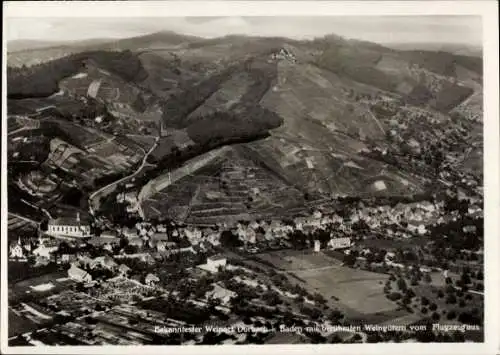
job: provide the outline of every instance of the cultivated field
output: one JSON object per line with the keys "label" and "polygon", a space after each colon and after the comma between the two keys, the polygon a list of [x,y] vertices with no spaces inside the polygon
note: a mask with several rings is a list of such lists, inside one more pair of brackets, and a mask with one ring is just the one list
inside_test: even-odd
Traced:
{"label": "cultivated field", "polygon": [[332,305],[336,306],[336,299],[342,304],[359,313],[368,315],[380,312],[390,312],[399,308],[396,304],[386,298],[383,289],[384,283],[388,279],[387,275],[343,267],[338,260],[332,259],[321,253],[317,253],[294,251],[281,251],[262,254],[258,257],[273,264],[277,267],[297,277],[304,285],[311,292],[317,292],[323,295]]}
{"label": "cultivated field", "polygon": [[126,137],[132,140],[138,145],[145,151],[147,151],[154,145],[155,141],[155,136],[146,135],[142,135],[130,134]]}
{"label": "cultivated field", "polygon": [[72,138],[71,144],[83,148],[91,147],[91,146],[111,137],[103,133],[93,129],[89,128],[85,128],[76,124],[67,121],[57,120],[57,124],[61,130]]}
{"label": "cultivated field", "polygon": [[218,159],[207,162],[205,166],[199,169],[190,169],[191,162],[170,174],[170,181],[168,174],[162,178],[158,178],[148,185],[157,189],[150,194],[144,193],[145,202],[143,208],[146,214],[153,216],[171,212],[171,208],[177,206],[177,212],[182,212],[177,219],[182,215],[186,222],[192,224],[208,224],[222,221],[228,222],[227,218],[233,220],[255,218],[262,218],[284,214],[296,207],[304,200],[301,192],[278,177],[275,173],[253,161],[250,156],[245,156],[236,146],[224,150]]}

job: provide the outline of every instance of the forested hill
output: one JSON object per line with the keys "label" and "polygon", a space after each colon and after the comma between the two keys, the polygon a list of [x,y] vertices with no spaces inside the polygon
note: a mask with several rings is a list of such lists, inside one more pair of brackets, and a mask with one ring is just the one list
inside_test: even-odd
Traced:
{"label": "forested hill", "polygon": [[64,79],[75,74],[80,70],[84,68],[88,61],[93,61],[101,68],[121,77],[125,80],[137,82],[144,80],[148,75],[137,56],[130,51],[94,51],[78,53],[29,67],[11,68],[7,68],[7,80],[9,88],[8,93],[8,98],[13,99],[17,99],[39,97],[47,97],[59,91],[59,82]]}

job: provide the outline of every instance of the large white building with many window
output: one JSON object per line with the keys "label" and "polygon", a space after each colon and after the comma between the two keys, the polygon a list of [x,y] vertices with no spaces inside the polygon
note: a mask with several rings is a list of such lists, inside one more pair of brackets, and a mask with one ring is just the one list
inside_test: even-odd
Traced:
{"label": "large white building with many window", "polygon": [[78,213],[76,219],[66,217],[55,219],[49,221],[48,226],[47,234],[57,237],[70,237],[81,238],[90,237],[90,225],[81,222]]}
{"label": "large white building with many window", "polygon": [[332,249],[338,249],[349,248],[351,245],[351,239],[348,237],[343,237],[339,238],[333,238],[329,241],[328,246]]}

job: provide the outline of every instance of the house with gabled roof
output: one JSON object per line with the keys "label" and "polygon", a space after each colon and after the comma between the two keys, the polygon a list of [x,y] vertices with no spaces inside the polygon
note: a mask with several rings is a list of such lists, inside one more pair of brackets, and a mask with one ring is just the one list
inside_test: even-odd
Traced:
{"label": "house with gabled roof", "polygon": [[78,282],[90,282],[93,280],[92,279],[91,275],[87,272],[85,270],[81,269],[74,264],[68,269],[68,277]]}

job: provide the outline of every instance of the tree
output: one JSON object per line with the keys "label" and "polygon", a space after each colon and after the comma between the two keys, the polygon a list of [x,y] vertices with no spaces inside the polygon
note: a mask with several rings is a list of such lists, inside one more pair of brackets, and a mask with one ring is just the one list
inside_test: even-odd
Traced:
{"label": "tree", "polygon": [[446,303],[449,304],[455,304],[457,303],[457,299],[455,295],[453,294],[449,294],[447,298],[446,299]]}
{"label": "tree", "polygon": [[137,246],[128,244],[130,245],[126,245],[123,249],[126,254],[133,254],[137,253],[138,249]]}
{"label": "tree", "polygon": [[398,292],[393,292],[388,295],[387,294],[387,298],[393,301],[397,301],[397,300],[401,299],[402,295]]}
{"label": "tree", "polygon": [[425,273],[423,277],[424,281],[427,283],[431,283],[432,281],[431,276],[427,273]]}
{"label": "tree", "polygon": [[470,276],[468,272],[464,271],[461,276],[461,280],[463,284],[463,285],[467,285],[471,283],[472,282]]}
{"label": "tree", "polygon": [[452,319],[456,318],[457,315],[455,311],[452,310],[447,313],[447,318],[448,320],[452,320]]}
{"label": "tree", "polygon": [[337,309],[333,310],[332,310],[329,315],[329,319],[332,323],[336,324],[345,316]]}
{"label": "tree", "polygon": [[404,305],[408,305],[411,304],[411,298],[407,295],[409,294],[405,294],[405,295],[402,300],[402,301]]}
{"label": "tree", "polygon": [[399,290],[404,291],[406,291],[407,287],[407,285],[404,279],[403,278],[399,278],[397,282],[397,283]]}
{"label": "tree", "polygon": [[429,304],[429,300],[425,297],[423,296],[421,299],[421,303],[424,307],[425,306]]}
{"label": "tree", "polygon": [[221,234],[220,239],[221,244],[223,247],[232,248],[238,247],[242,245],[242,243],[237,236],[232,233],[232,232],[228,230],[224,230]]}
{"label": "tree", "polygon": [[432,317],[432,318],[434,321],[438,321],[440,319],[440,315],[436,312],[433,312]]}
{"label": "tree", "polygon": [[348,253],[350,254],[345,254],[343,258],[343,261],[345,265],[350,267],[354,266],[354,265],[356,261],[356,256],[352,253]]}

